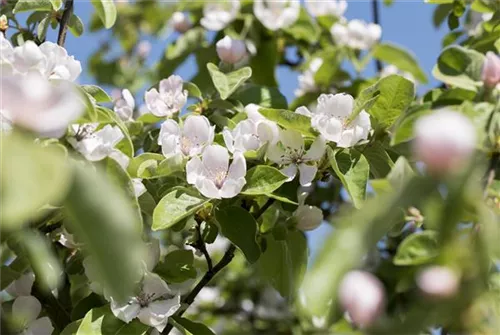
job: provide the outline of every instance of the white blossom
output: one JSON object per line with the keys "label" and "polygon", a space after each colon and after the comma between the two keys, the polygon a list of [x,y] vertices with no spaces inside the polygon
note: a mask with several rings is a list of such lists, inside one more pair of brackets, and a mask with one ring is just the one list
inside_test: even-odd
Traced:
{"label": "white blossom", "polygon": [[322,223],[323,219],[323,213],[319,207],[313,206],[305,204],[305,201],[309,193],[307,192],[302,192],[298,197],[299,206],[293,214],[295,219],[297,222],[296,228],[303,231],[308,231],[316,229]]}
{"label": "white blossom", "polygon": [[133,113],[135,106],[135,101],[131,93],[128,89],[124,89],[121,93],[120,97],[114,101],[114,110],[123,121],[127,121],[132,119]]}
{"label": "white blossom", "polygon": [[430,172],[440,174],[461,169],[474,152],[476,143],[476,131],[474,126],[470,120],[465,116],[457,112],[444,109],[432,114],[424,116],[417,120],[414,131],[415,132],[414,151],[418,159],[425,163]]}
{"label": "white blossom", "polygon": [[145,93],[145,101],[148,108],[153,115],[160,117],[171,117],[174,113],[179,112],[186,103],[188,94],[187,90],[183,90],[183,81],[181,77],[176,75],[173,75],[159,82],[159,92],[155,87]]}
{"label": "white blossom", "polygon": [[152,43],[147,40],[143,40],[139,42],[137,46],[137,53],[142,59],[146,59],[149,55],[151,51],[152,47]]}
{"label": "white blossom", "polygon": [[139,197],[145,193],[148,191],[142,182],[142,179],[138,178],[132,178],[132,183],[135,197]]}
{"label": "white blossom", "polygon": [[68,125],[79,117],[84,112],[84,107],[77,92],[70,86],[60,82],[55,82],[51,83],[41,77],[38,74],[35,73],[24,76],[2,77],[2,84],[0,88],[0,112],[2,115],[2,124],[7,124],[11,123],[33,131],[44,137],[61,137],[65,132]]}
{"label": "white blossom", "polygon": [[59,79],[71,81],[75,81],[82,71],[80,62],[75,60],[73,56],[69,56],[65,48],[51,42],[45,42],[40,45],[40,49],[45,57],[45,65],[43,71],[45,72],[45,76],[50,79]]}
{"label": "white blossom", "polygon": [[300,13],[300,2],[297,0],[254,0],[254,13],[258,20],[268,29],[274,31],[280,29],[289,27],[297,21]]}
{"label": "white blossom", "polygon": [[337,17],[342,17],[347,9],[348,4],[346,0],[305,0],[305,5],[309,13],[314,17],[331,15]]}
{"label": "white blossom", "polygon": [[310,148],[306,152],[304,140],[300,132],[290,129],[280,131],[280,139],[278,144],[270,147],[268,151],[268,158],[279,165],[283,166],[282,172],[289,177],[289,181],[293,180],[299,171],[300,175],[299,181],[302,186],[309,186],[312,182],[317,172],[317,162],[323,156],[325,149],[325,140],[320,136],[312,143]]}
{"label": "white blossom", "polygon": [[380,26],[378,24],[368,23],[356,19],[350,21],[346,24],[342,22],[335,23],[332,27],[330,31],[336,43],[337,44],[343,46],[345,45],[353,49],[366,50],[371,48],[380,40],[382,31]]}
{"label": "white blossom", "polygon": [[500,57],[494,54],[493,52],[489,51],[486,55],[483,66],[482,73],[482,79],[486,87],[494,87],[500,84]]}
{"label": "white blossom", "polygon": [[123,304],[119,304],[113,299],[111,299],[111,309],[114,315],[119,319],[127,323],[137,318],[144,324],[156,328],[160,333],[165,328],[168,322],[168,317],[172,316],[180,307],[180,295],[171,291],[166,283],[157,275],[153,273],[146,272],[140,286],[140,290],[136,296],[130,297],[129,301]]}
{"label": "white blossom", "polygon": [[339,287],[339,297],[342,307],[347,311],[349,316],[353,323],[359,327],[367,327],[374,323],[383,312],[385,304],[385,291],[383,286],[379,279],[370,273],[356,270],[346,274],[342,280]]}
{"label": "white blossom", "polygon": [[219,57],[223,62],[230,64],[235,64],[241,61],[247,55],[246,46],[245,42],[241,40],[231,38],[230,36],[226,36],[222,39],[216,43],[216,50]]}
{"label": "white blossom", "polygon": [[189,30],[192,26],[192,23],[190,17],[189,19],[189,15],[183,12],[178,12],[178,11],[173,13],[170,22],[175,31],[179,33],[184,33]]}
{"label": "white blossom", "polygon": [[396,66],[391,64],[384,67],[380,73],[380,77],[383,78],[392,75],[399,75],[407,79],[415,84],[417,83],[416,79],[415,78],[411,73],[404,71],[399,70]]}
{"label": "white blossom", "polygon": [[239,194],[246,183],[245,174],[246,176],[246,162],[242,153],[238,152],[234,152],[232,163],[229,165],[229,154],[226,148],[218,145],[210,145],[204,149],[201,160],[198,156],[194,156],[186,165],[187,178],[187,182],[195,186],[198,190],[202,194],[208,198],[232,198]]}
{"label": "white blossom", "polygon": [[119,127],[115,126],[107,125],[101,129],[93,132],[94,125],[90,124],[77,127],[76,137],[69,140],[73,147],[83,155],[88,161],[99,161],[109,156],[113,158],[120,157],[112,154],[119,150],[114,147],[125,137]]}
{"label": "white blossom", "polygon": [[248,118],[239,122],[233,130],[225,127],[223,131],[223,136],[225,144],[229,151],[233,153],[237,151],[244,153],[244,152],[252,150],[257,150],[265,144],[275,145],[279,138],[279,128],[277,124],[267,119],[258,112],[259,106],[254,104],[248,104],[245,108]]}
{"label": "white blossom", "polygon": [[298,89],[294,92],[296,96],[301,96],[309,92],[313,92],[317,90],[317,87],[315,81],[315,75],[323,63],[323,59],[319,58],[313,58],[310,62],[307,70],[298,76]]}
{"label": "white blossom", "polygon": [[51,320],[47,317],[37,318],[41,311],[41,304],[34,296],[19,296],[14,302],[12,306],[12,313],[20,323],[19,324],[18,334],[29,335],[51,335],[54,329],[51,323]]}
{"label": "white blossom", "polygon": [[185,120],[182,127],[175,121],[170,119],[165,121],[162,125],[158,139],[158,144],[161,145],[163,154],[167,159],[174,156],[187,157],[192,157],[201,153],[205,146],[212,144],[215,132],[215,126],[211,126],[209,121],[205,116],[195,115],[190,115]]}
{"label": "white blossom", "polygon": [[419,288],[427,295],[436,298],[445,298],[453,296],[458,291],[459,283],[459,277],[455,271],[449,268],[442,266],[431,266],[426,268],[418,274],[416,282]]}
{"label": "white blossom", "polygon": [[239,12],[241,4],[239,0],[221,0],[219,1],[212,1],[208,2],[204,5],[203,12],[203,17],[200,21],[201,24],[205,29],[215,31],[219,31],[223,29],[230,23],[234,20]]}
{"label": "white blossom", "polygon": [[348,122],[354,107],[354,101],[353,97],[347,94],[322,94],[318,99],[318,104],[316,109],[312,112],[305,107],[299,107],[296,111],[297,113],[311,117],[311,124],[314,129],[318,130],[323,137],[327,140],[337,143],[337,146],[346,148],[356,145],[359,141],[367,139],[371,128],[370,115],[363,110],[350,122]]}
{"label": "white blossom", "polygon": [[35,280],[35,276],[33,272],[28,272],[23,274],[17,279],[12,282],[5,288],[5,292],[7,292],[11,297],[28,296],[30,295],[33,284]]}

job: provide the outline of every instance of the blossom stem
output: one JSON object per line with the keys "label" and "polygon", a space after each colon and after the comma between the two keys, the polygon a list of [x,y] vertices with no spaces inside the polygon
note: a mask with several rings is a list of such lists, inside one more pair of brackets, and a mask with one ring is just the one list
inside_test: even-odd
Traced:
{"label": "blossom stem", "polygon": [[[375,24],[379,24],[380,26],[379,7],[378,0],[372,0],[372,8],[373,20]],[[382,69],[382,65],[380,61],[380,60],[377,59],[375,62],[376,68],[379,73]]]}
{"label": "blossom stem", "polygon": [[196,224],[197,240],[195,244],[194,245],[195,248],[202,252],[206,260],[208,269],[209,272],[213,270],[213,263],[211,258],[206,248],[205,242],[204,242],[201,231],[201,226],[200,228],[201,223],[196,220]]}
{"label": "blossom stem", "polygon": [[57,43],[60,46],[64,46],[65,43],[68,26],[69,21],[73,13],[74,1],[75,0],[66,0],[64,9],[60,22],[60,27],[58,36]]}

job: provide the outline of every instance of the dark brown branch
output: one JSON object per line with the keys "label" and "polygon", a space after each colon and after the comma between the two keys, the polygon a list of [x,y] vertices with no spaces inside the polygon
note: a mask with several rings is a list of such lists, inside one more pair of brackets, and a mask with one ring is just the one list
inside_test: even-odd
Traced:
{"label": "dark brown branch", "polygon": [[60,21],[60,27],[58,36],[57,43],[60,46],[64,46],[66,38],[69,21],[73,13],[74,1],[75,0],[66,0],[64,9],[63,14]]}
{"label": "dark brown branch", "polygon": [[[373,22],[380,25],[379,8],[378,0],[372,0],[372,6]],[[380,61],[380,60],[377,59],[375,62],[377,72],[380,72],[382,69],[382,65]]]}
{"label": "dark brown branch", "polygon": [[207,263],[208,270],[209,272],[213,270],[213,263],[211,258],[206,248],[206,246],[202,236],[201,227],[201,222],[198,222],[198,219],[196,222],[196,227],[197,239],[195,243],[193,245],[197,250],[201,251],[205,258]]}

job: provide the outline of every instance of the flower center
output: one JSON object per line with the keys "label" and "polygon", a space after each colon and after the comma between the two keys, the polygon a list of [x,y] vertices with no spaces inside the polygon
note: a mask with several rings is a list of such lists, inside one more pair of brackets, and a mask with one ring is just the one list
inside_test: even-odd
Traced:
{"label": "flower center", "polygon": [[213,181],[217,188],[219,189],[222,187],[225,180],[227,176],[227,171],[221,170],[219,170],[214,174]]}
{"label": "flower center", "polygon": [[188,156],[190,152],[190,150],[193,145],[191,139],[185,136],[182,136],[180,140],[180,146],[182,153],[186,156]]}
{"label": "flower center", "polygon": [[153,300],[155,296],[155,293],[147,294],[141,291],[137,297],[136,296],[137,301],[141,307],[147,307]]}

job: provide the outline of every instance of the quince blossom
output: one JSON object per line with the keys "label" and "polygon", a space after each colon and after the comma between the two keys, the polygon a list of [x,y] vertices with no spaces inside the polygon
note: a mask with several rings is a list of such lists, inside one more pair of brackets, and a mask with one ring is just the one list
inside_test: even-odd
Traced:
{"label": "quince blossom", "polygon": [[305,0],[304,2],[307,9],[310,14],[315,17],[331,15],[337,17],[342,17],[347,9],[348,4],[346,0],[330,0],[326,1],[322,0]]}
{"label": "quince blossom", "polygon": [[20,296],[14,300],[12,307],[12,313],[20,322],[17,330],[19,334],[50,334],[53,332],[54,328],[49,317],[36,318],[39,316],[42,307],[40,302],[34,296]]}
{"label": "quince blossom", "polygon": [[128,89],[124,89],[121,93],[120,97],[114,101],[114,110],[120,118],[121,120],[126,121],[132,119],[133,113],[135,106],[135,101],[131,93]]}
{"label": "quince blossom", "polygon": [[494,54],[492,51],[487,52],[482,71],[482,79],[486,87],[494,87],[500,84],[500,57]]}
{"label": "quince blossom", "polygon": [[153,115],[160,117],[171,117],[174,113],[179,112],[186,103],[188,94],[187,90],[183,90],[183,81],[181,77],[176,75],[173,75],[159,82],[159,92],[155,87],[145,93],[145,101],[148,108]]}
{"label": "quince blossom", "polygon": [[270,30],[275,31],[279,29],[286,28],[290,26],[297,21],[300,13],[300,2],[297,0],[283,0],[279,1],[267,0],[254,0],[254,13],[257,18],[264,26]]}
{"label": "quince blossom", "polygon": [[229,165],[229,154],[227,149],[218,145],[209,145],[204,149],[201,160],[198,156],[194,156],[186,165],[187,178],[187,182],[195,186],[201,194],[209,198],[219,199],[222,198],[232,198],[239,194],[246,183],[245,177],[246,173],[246,162],[242,153],[238,152],[234,152],[232,163]]}
{"label": "quince blossom", "polygon": [[215,31],[219,31],[223,29],[236,18],[241,6],[239,0],[222,0],[218,1],[212,1],[206,3],[203,9],[203,17],[200,21],[201,24],[205,29]]}
{"label": "quince blossom", "polygon": [[171,17],[170,22],[175,31],[182,34],[189,30],[192,26],[192,23],[189,17],[189,15],[183,12],[174,12]]}
{"label": "quince blossom", "polygon": [[215,126],[211,126],[209,121],[205,116],[191,115],[186,118],[181,128],[175,120],[167,120],[162,124],[158,140],[158,144],[161,145],[163,154],[167,159],[174,156],[187,157],[192,157],[201,153],[205,146],[212,144],[214,138]]}
{"label": "quince blossom", "polygon": [[325,149],[325,140],[320,136],[312,143],[310,148],[306,151],[304,147],[305,145],[304,140],[300,132],[290,129],[280,131],[280,139],[278,144],[270,147],[268,151],[268,159],[284,167],[281,171],[289,177],[289,181],[294,179],[298,170],[300,173],[299,181],[302,186],[309,186],[312,182],[317,172],[316,162],[323,156]]}
{"label": "quince blossom", "polygon": [[337,45],[343,46],[347,46],[353,49],[363,50],[367,50],[371,48],[380,40],[382,31],[380,26],[378,24],[368,23],[361,20],[355,20],[350,21],[346,24],[342,22],[335,23],[332,27],[330,31]]}
{"label": "quince blossom", "polygon": [[319,58],[314,58],[310,61],[308,69],[298,76],[298,89],[295,90],[294,94],[297,96],[301,96],[309,92],[313,92],[317,90],[317,87],[315,81],[315,77],[314,79],[316,73],[323,64],[323,59]]}
{"label": "quince blossom", "polygon": [[223,131],[223,136],[225,144],[229,151],[233,153],[237,151],[244,153],[244,152],[252,150],[257,150],[265,144],[275,145],[279,138],[279,128],[277,124],[267,119],[258,112],[259,106],[254,104],[250,104],[245,107],[248,118],[238,123],[233,130],[225,127]]}
{"label": "quince blossom", "polygon": [[368,113],[363,110],[350,122],[348,122],[354,107],[354,101],[353,97],[347,94],[322,94],[318,99],[318,104],[316,109],[312,112],[305,107],[299,107],[296,112],[311,118],[311,124],[314,129],[318,130],[323,137],[327,140],[337,143],[337,146],[345,148],[355,146],[360,140],[367,140],[371,127],[370,117]]}
{"label": "quince blossom", "polygon": [[226,35],[223,39],[219,40],[216,44],[216,50],[219,57],[223,62],[230,64],[235,64],[239,62],[247,55],[246,46],[245,42],[241,40],[234,39]]}

